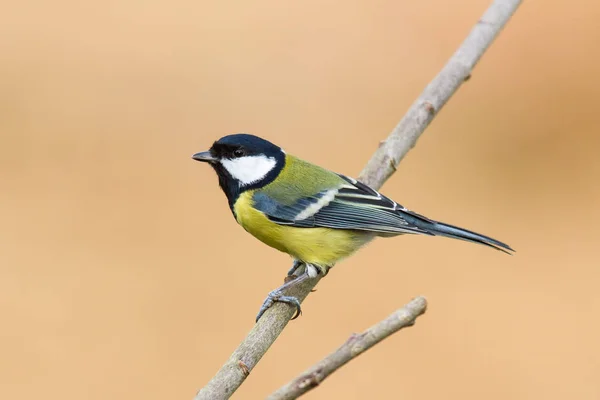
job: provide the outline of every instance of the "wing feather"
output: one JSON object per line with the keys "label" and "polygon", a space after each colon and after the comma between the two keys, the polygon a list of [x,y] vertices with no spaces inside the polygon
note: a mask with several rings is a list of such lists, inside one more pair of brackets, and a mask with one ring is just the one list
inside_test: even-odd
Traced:
{"label": "wing feather", "polygon": [[[424,234],[428,232],[407,221],[403,216],[408,210],[369,187],[349,177],[339,175],[346,183],[334,188],[322,191],[312,196],[301,198],[291,205],[283,205],[259,190],[253,196],[255,207],[267,215],[270,220],[278,224],[305,228],[310,227],[325,227],[335,229],[347,229],[368,231],[385,234],[419,233]],[[415,214],[414,218],[421,217]]]}
{"label": "wing feather", "polygon": [[338,175],[340,179],[337,187],[325,189],[311,196],[299,198],[296,202],[290,205],[282,204],[271,196],[258,190],[253,194],[254,206],[261,211],[272,221],[278,224],[301,228],[320,227],[340,229],[368,231],[385,236],[408,233],[444,236],[485,245],[509,254],[513,249],[504,243],[483,235],[451,225],[431,220],[407,209],[369,187],[351,178],[342,175]]}

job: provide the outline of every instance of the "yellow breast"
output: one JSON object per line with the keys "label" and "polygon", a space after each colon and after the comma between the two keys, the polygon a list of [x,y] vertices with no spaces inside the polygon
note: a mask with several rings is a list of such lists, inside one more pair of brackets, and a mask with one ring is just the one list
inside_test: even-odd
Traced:
{"label": "yellow breast", "polygon": [[276,224],[268,219],[264,214],[253,207],[252,200],[253,191],[246,191],[240,195],[234,206],[234,210],[237,222],[247,231],[264,243],[283,252],[287,253],[299,260],[316,265],[326,267],[332,266],[339,260],[350,255],[367,242],[372,239],[374,235],[364,232],[323,228],[300,228]]}

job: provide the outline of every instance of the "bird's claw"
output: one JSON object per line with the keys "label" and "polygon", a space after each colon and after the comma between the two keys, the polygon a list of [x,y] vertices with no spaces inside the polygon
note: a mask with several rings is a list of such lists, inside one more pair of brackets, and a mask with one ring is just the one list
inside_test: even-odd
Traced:
{"label": "bird's claw", "polygon": [[265,300],[262,305],[256,318],[256,323],[268,309],[276,302],[279,302],[288,304],[291,306],[295,307],[295,315],[290,319],[293,320],[300,316],[302,312],[301,305],[299,301],[296,297],[290,296],[286,296],[279,290],[275,290],[270,292]]}

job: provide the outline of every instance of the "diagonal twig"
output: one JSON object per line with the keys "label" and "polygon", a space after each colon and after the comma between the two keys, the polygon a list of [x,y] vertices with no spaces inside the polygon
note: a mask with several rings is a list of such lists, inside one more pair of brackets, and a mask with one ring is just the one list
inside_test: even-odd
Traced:
{"label": "diagonal twig", "polygon": [[481,57],[497,36],[523,0],[495,0],[477,22],[467,37],[438,74],[427,86],[402,119],[372,157],[360,175],[364,183],[383,183],[394,173],[401,160],[416,143],[419,137],[444,105],[462,84],[471,77],[471,72]]}
{"label": "diagonal twig", "polygon": [[[374,154],[358,179],[376,189],[380,188],[387,179],[393,174],[401,160],[415,144],[418,138],[443,106],[465,80],[469,78],[474,66],[507,22],[520,4],[522,0],[495,0],[474,27],[468,36],[441,71],[412,105],[404,117]],[[197,394],[194,400],[217,400],[229,398],[242,383],[283,330],[294,313],[291,307],[277,302],[261,318],[213,378]],[[318,277],[307,281],[286,293],[303,301],[321,278]]]}
{"label": "diagonal twig", "polygon": [[425,313],[427,305],[425,298],[417,297],[402,308],[393,313],[385,319],[379,322],[360,334],[354,334],[341,346],[328,356],[311,367],[269,396],[266,400],[288,400],[295,399],[317,386],[332,373],[356,357],[391,335],[403,328],[412,326],[415,322],[416,318]]}

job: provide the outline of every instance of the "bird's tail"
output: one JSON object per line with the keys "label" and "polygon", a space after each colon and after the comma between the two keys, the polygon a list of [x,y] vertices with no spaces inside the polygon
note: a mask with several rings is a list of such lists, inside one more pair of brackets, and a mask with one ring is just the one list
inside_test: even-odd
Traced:
{"label": "bird's tail", "polygon": [[427,234],[452,238],[485,245],[508,254],[515,251],[510,246],[493,238],[445,223],[434,221],[415,213],[410,212],[409,214],[403,212],[403,217],[410,223],[414,225]]}
{"label": "bird's tail", "polygon": [[439,222],[434,222],[427,230],[435,235],[447,237],[485,245],[508,254],[515,251],[511,247],[504,243],[484,235],[479,234],[468,230],[451,225]]}

